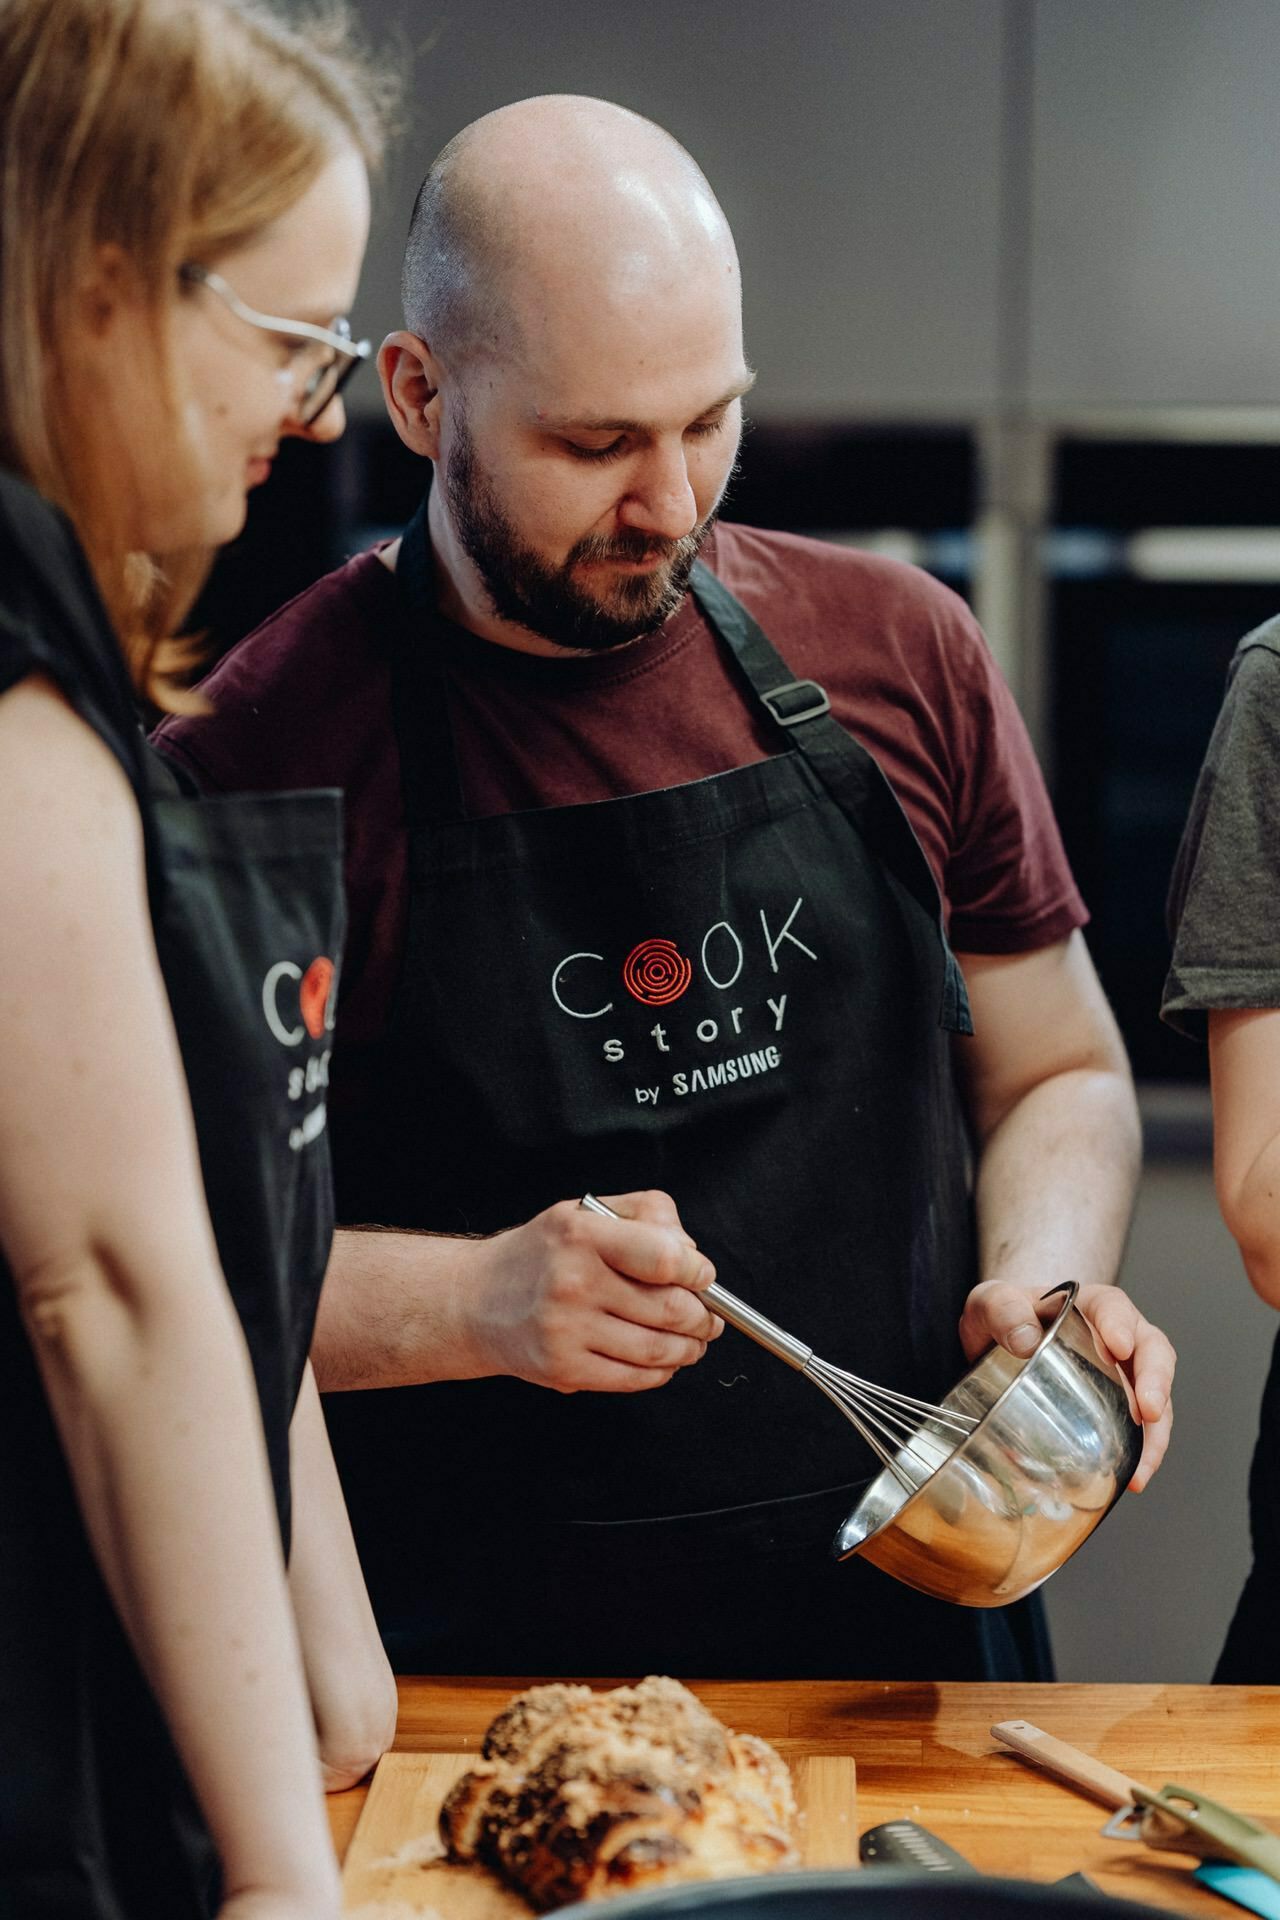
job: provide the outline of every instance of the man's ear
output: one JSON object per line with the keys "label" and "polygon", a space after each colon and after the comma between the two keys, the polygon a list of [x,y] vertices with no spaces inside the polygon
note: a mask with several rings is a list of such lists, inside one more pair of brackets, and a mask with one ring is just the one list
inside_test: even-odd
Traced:
{"label": "man's ear", "polygon": [[435,461],[439,453],[440,425],[440,370],[429,346],[420,337],[404,330],[389,333],[378,352],[377,366],[387,412],[400,439],[415,453]]}

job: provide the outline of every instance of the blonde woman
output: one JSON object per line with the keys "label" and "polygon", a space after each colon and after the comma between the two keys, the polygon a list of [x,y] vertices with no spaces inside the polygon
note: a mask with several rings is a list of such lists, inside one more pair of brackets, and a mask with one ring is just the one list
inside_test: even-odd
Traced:
{"label": "blonde woman", "polygon": [[234,536],[283,436],[333,439],[344,425],[338,388],[367,352],[346,327],[368,226],[367,170],[382,142],[378,88],[336,30],[299,32],[250,0],[0,0],[0,1561],[0,1915],[63,1920],[325,1920],[339,1909],[321,1788],[357,1778],[391,1737],[395,1693],[365,1599],[306,1354],[331,1225],[323,1092],[342,931],[338,797],[325,793],[200,802],[177,794],[150,765],[133,713],[136,693],[170,705],[166,639],[213,546]]}

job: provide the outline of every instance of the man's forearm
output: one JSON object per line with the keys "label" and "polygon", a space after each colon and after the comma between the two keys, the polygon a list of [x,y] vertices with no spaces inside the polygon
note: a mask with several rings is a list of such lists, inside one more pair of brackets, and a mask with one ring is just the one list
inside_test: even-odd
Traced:
{"label": "man's forearm", "polygon": [[961,960],[973,1010],[974,1036],[957,1043],[957,1058],[980,1151],[976,1186],[979,1280],[968,1296],[958,1328],[963,1351],[973,1360],[995,1340],[1017,1357],[1033,1352],[1041,1336],[1040,1297],[1065,1282],[1078,1282],[1077,1304],[1099,1346],[1123,1371],[1131,1384],[1133,1410],[1145,1427],[1142,1457],[1131,1484],[1136,1491],[1151,1479],[1167,1446],[1172,1416],[1170,1394],[1176,1357],[1167,1338],[1116,1283],[1125,1246],[1140,1165],[1141,1133],[1133,1085],[1122,1043],[1079,929],[1066,940],[1041,950],[1009,955],[966,954]]}
{"label": "man's forearm", "polygon": [[312,1360],[318,1385],[323,1392],[420,1384],[436,1380],[474,1378],[492,1370],[478,1354],[465,1309],[468,1268],[477,1242],[466,1238],[374,1228],[350,1228],[337,1231],[325,1280],[312,1346]]}
{"label": "man's forearm", "polygon": [[646,1193],[616,1197],[623,1217],[598,1218],[574,1201],[558,1202],[523,1224],[491,1235],[459,1237],[368,1228],[339,1231],[325,1282],[311,1354],[321,1391],[388,1387],[503,1375],[560,1391],[640,1391],[663,1385],[679,1367],[695,1364],[721,1327],[698,1297],[715,1272],[681,1227],[669,1195]]}
{"label": "man's forearm", "polygon": [[976,1191],[980,1281],[1006,1280],[1045,1291],[1067,1280],[1104,1283],[1116,1280],[1130,1223],[1141,1158],[1141,1132],[1133,1086],[1127,1073],[1081,1068],[1054,1075],[1024,1094],[992,1132],[980,1153]]}

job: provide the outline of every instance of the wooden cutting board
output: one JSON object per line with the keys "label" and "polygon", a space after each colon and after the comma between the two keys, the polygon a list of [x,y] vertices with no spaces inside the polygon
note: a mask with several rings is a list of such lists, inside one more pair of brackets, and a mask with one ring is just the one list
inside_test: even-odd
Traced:
{"label": "wooden cutting board", "polygon": [[[529,1920],[529,1909],[519,1897],[478,1866],[452,1865],[438,1858],[437,1818],[442,1801],[456,1779],[475,1762],[476,1754],[391,1752],[381,1759],[346,1858],[343,1875],[344,1911],[349,1920],[480,1920]],[[856,1773],[852,1756],[799,1756],[790,1763],[800,1816],[796,1835],[805,1866],[844,1867],[857,1864]],[[602,1920],[608,1903],[601,1903]]]}

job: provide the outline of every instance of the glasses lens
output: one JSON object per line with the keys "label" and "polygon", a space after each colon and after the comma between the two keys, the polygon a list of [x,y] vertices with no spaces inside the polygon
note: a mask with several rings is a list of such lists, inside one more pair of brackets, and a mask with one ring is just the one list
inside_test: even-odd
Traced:
{"label": "glasses lens", "polygon": [[335,355],[314,371],[304,388],[299,409],[299,418],[304,425],[311,425],[345,386],[360,365],[361,359]]}
{"label": "glasses lens", "polygon": [[323,362],[312,371],[303,388],[298,409],[299,417],[303,424],[311,424],[332,398],[336,390],[339,369],[336,355]]}

